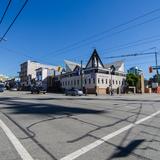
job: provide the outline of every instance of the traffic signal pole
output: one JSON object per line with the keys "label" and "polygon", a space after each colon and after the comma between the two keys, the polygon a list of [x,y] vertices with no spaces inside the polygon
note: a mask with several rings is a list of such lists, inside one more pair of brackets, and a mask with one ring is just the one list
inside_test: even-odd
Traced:
{"label": "traffic signal pole", "polygon": [[157,52],[155,52],[155,57],[156,69],[157,77],[159,73],[158,72],[158,63],[157,56]]}

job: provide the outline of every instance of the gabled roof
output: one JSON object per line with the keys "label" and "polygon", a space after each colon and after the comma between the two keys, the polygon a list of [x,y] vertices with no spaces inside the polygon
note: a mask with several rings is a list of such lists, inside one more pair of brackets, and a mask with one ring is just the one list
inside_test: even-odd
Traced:
{"label": "gabled roof", "polygon": [[74,69],[73,71],[79,71],[81,67],[77,65]]}
{"label": "gabled roof", "polygon": [[114,65],[114,66],[116,70],[116,71],[120,71],[124,72],[124,62],[122,61],[116,61],[114,62],[113,62],[109,64],[104,64],[104,68],[109,69],[110,69],[110,66],[113,65]]}
{"label": "gabled roof", "polygon": [[104,68],[104,66],[98,54],[96,49],[95,48],[86,66],[86,68]]}
{"label": "gabled roof", "polygon": [[70,61],[66,60],[64,60],[64,61],[66,65],[66,72],[70,72],[74,70],[76,66],[80,66],[80,64]]}

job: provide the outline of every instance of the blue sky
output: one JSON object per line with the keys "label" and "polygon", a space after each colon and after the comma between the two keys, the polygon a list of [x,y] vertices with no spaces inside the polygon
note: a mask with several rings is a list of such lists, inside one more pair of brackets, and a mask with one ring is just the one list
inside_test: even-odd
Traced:
{"label": "blue sky", "polygon": [[[20,63],[27,60],[27,59],[36,60],[42,63],[46,63],[54,65],[63,65],[63,60],[66,59],[78,62],[82,59],[86,63],[94,48],[96,48],[102,59],[103,63],[108,63],[115,60],[120,60],[118,59],[107,59],[104,57],[141,52],[146,52],[155,51],[150,48],[157,47],[158,52],[160,49],[160,17],[155,19],[153,18],[160,16],[160,10],[148,16],[142,18],[132,23],[106,33],[99,34],[115,26],[128,21],[136,17],[160,7],[160,0],[81,0],[29,0],[28,4],[9,32],[6,37],[7,41],[0,44],[0,73],[9,75],[11,76],[16,75],[20,68],[19,67]],[[122,59],[125,63],[126,69],[133,66],[137,66],[143,69],[146,77],[152,76],[148,72],[148,68],[150,65],[154,65],[154,56],[150,55],[146,56],[133,57]],[[22,0],[14,0],[3,22],[0,26],[0,35],[4,35],[3,34],[21,6],[23,2]],[[7,2],[7,0],[3,0],[0,6],[0,14],[1,16]],[[93,35],[98,35],[87,40],[88,41],[81,41]],[[140,25],[144,22],[149,20],[154,19],[153,21]],[[73,46],[73,44],[79,42],[78,45]],[[65,48],[70,45],[73,48]],[[131,28],[126,30],[127,27]],[[125,45],[129,43],[131,45]],[[137,43],[132,43],[137,41]]]}

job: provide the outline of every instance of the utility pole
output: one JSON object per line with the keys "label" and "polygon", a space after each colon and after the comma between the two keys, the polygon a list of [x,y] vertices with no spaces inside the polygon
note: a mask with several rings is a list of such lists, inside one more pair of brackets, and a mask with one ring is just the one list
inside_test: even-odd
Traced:
{"label": "utility pole", "polygon": [[111,77],[110,86],[111,86],[110,95],[112,95],[112,91],[113,93],[112,88],[112,71],[110,70]]}
{"label": "utility pole", "polygon": [[83,90],[83,70],[82,72],[83,68],[83,61],[81,59],[81,67],[80,71],[81,81],[81,90]]}
{"label": "utility pole", "polygon": [[112,85],[113,81],[112,78],[113,80],[112,76],[115,72],[115,66],[113,65],[111,65],[110,68],[111,80],[111,84],[110,82],[111,89],[110,94],[112,97],[113,93],[113,85],[112,87],[113,83]]}
{"label": "utility pole", "polygon": [[115,58],[119,58],[130,57],[135,56],[150,55],[154,55],[155,57],[155,65],[157,65],[153,68],[156,70],[157,84],[158,82],[158,78],[159,74],[158,69],[159,69],[157,57],[158,51],[157,53],[156,48],[156,47],[153,47],[149,49],[153,49],[156,51],[151,52],[143,53],[136,53],[121,55],[117,56],[105,57],[103,58],[111,59]]}
{"label": "utility pole", "polygon": [[154,47],[150,49],[155,49],[155,65],[156,69],[155,67],[156,71],[157,78],[156,79],[158,84],[159,71],[158,73],[158,66],[157,53],[157,49],[158,48]]}
{"label": "utility pole", "polygon": [[157,78],[157,82],[158,84],[158,79],[159,75],[158,70],[158,65],[157,56],[157,52],[155,50],[155,57],[156,69]]}

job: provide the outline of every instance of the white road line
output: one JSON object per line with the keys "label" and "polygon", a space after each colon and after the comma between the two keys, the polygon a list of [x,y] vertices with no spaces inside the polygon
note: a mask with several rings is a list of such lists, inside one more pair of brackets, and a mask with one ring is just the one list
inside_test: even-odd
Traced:
{"label": "white road line", "polygon": [[89,151],[100,145],[106,141],[107,141],[112,138],[122,133],[127,130],[128,130],[141,123],[151,118],[152,118],[157,115],[160,114],[160,110],[146,117],[139,120],[134,123],[132,123],[112,133],[109,133],[111,134],[105,136],[98,140],[97,140],[94,142],[86,146],[85,146],[78,150],[60,159],[61,160],[73,160],[84,154]]}
{"label": "white road line", "polygon": [[13,145],[23,160],[33,160],[33,158],[31,156],[23,146],[21,143],[12,132],[5,124],[0,118],[0,126],[3,130]]}

